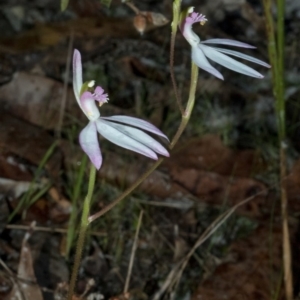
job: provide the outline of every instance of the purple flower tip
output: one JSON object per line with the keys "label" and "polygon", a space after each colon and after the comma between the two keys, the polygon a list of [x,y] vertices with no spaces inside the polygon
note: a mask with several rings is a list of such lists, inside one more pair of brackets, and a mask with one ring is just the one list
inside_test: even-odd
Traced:
{"label": "purple flower tip", "polygon": [[207,20],[205,16],[205,15],[200,14],[195,12],[193,12],[186,18],[186,22],[190,24],[193,24],[197,22],[200,22],[201,24],[206,22]]}
{"label": "purple flower tip", "polygon": [[104,89],[102,87],[98,86],[95,89],[93,94],[92,95],[93,99],[99,102],[100,103],[107,103],[109,99],[107,93],[104,93]]}

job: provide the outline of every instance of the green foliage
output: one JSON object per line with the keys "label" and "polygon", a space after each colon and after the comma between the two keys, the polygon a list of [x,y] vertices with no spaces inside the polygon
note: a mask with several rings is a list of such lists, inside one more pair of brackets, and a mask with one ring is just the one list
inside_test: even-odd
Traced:
{"label": "green foliage", "polygon": [[101,3],[107,7],[109,7],[111,3],[111,0],[100,0]]}
{"label": "green foliage", "polygon": [[9,221],[11,221],[14,216],[22,209],[24,209],[24,213],[26,213],[27,209],[45,193],[51,187],[50,183],[43,187],[36,195],[34,185],[37,181],[41,174],[43,168],[50,158],[54,151],[58,143],[56,140],[50,147],[45,154],[40,163],[32,181],[30,184],[28,191],[23,195],[14,211],[12,213],[9,217]]}
{"label": "green foliage", "polygon": [[65,11],[69,3],[69,0],[61,0],[61,11]]}

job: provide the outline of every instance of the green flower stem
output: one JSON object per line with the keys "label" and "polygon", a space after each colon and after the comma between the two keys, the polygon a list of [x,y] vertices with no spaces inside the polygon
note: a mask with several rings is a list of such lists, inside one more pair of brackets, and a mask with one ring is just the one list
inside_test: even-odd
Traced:
{"label": "green flower stem", "polygon": [[74,186],[74,188],[72,196],[72,210],[68,224],[67,237],[66,257],[69,258],[70,251],[74,240],[75,230],[76,232],[77,214],[78,216],[77,210],[78,202],[81,188],[82,188],[84,177],[88,159],[87,155],[84,154],[82,158],[81,163],[76,180]]}
{"label": "green flower stem", "polygon": [[272,67],[273,92],[275,99],[275,104],[278,127],[279,149],[280,171],[280,181],[281,203],[282,223],[283,239],[282,243],[283,253],[283,261],[284,277],[285,295],[287,300],[293,300],[293,289],[292,262],[288,221],[288,203],[286,185],[286,181],[285,181],[287,172],[286,161],[286,147],[285,142],[286,136],[284,86],[284,48],[285,44],[284,40],[284,24],[285,0],[277,0],[277,34],[275,38],[275,28],[272,13],[272,6],[273,2],[270,0],[264,0],[264,5],[267,29],[269,55]]}
{"label": "green flower stem", "polygon": [[174,59],[175,43],[176,35],[178,27],[180,20],[180,16],[181,0],[175,0],[173,3],[173,20],[171,25],[171,29],[170,50],[170,73],[174,91],[175,97],[177,101],[178,106],[182,115],[184,112],[184,110],[182,105],[182,101],[180,95],[179,95],[177,86],[174,73]]}
{"label": "green flower stem", "polygon": [[96,174],[96,169],[91,163],[89,178],[88,188],[88,192],[86,196],[84,201],[80,227],[78,240],[77,241],[76,254],[75,252],[74,264],[71,277],[67,300],[72,300],[73,295],[77,277],[79,267],[81,260],[82,252],[85,239],[86,233],[89,223],[88,218],[90,211],[91,201],[94,189]]}
{"label": "green flower stem", "polygon": [[[170,144],[170,149],[173,149],[175,145],[178,141],[189,121],[194,106],[195,100],[195,95],[197,86],[198,76],[198,67],[192,62],[191,79],[191,83],[188,102],[185,110],[182,116],[182,119],[179,127],[177,131]],[[88,218],[89,222],[90,223],[94,221],[109,211],[114,207],[122,200],[137,188],[165,159],[161,158],[153,165],[135,182],[128,188],[117,198],[112,202],[101,210]]]}
{"label": "green flower stem", "polygon": [[196,90],[197,86],[198,76],[198,68],[192,61],[191,72],[191,82],[189,94],[189,97],[187,105],[182,117],[181,123],[177,131],[170,144],[170,149],[174,149],[173,148],[178,141],[180,137],[185,129],[190,119],[190,117],[194,107]]}
{"label": "green flower stem", "polygon": [[285,128],[285,110],[284,87],[284,48],[285,44],[284,27],[285,4],[285,0],[277,0],[277,12],[278,16],[277,25],[277,59],[278,69],[277,67],[278,72],[277,81],[276,83],[278,87],[278,107],[280,127],[280,134],[279,138],[284,141],[286,135]]}

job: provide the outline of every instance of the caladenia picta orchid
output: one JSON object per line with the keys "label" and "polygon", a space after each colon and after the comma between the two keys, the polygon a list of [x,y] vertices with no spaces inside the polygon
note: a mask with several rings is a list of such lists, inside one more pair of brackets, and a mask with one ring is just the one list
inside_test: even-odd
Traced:
{"label": "caladenia picta orchid", "polygon": [[207,58],[227,68],[239,73],[257,78],[263,78],[262,74],[244,64],[237,61],[228,56],[229,55],[237,57],[263,66],[269,68],[272,66],[260,60],[236,51],[215,47],[208,46],[209,44],[216,45],[226,45],[244,48],[257,48],[245,43],[228,39],[211,39],[203,41],[196,35],[192,29],[192,25],[195,23],[199,23],[203,26],[207,20],[204,15],[194,12],[194,8],[190,7],[187,11],[181,13],[180,24],[180,29],[183,35],[192,47],[192,60],[198,67],[210,73],[220,79],[224,80],[222,74],[210,64]]}
{"label": "caladenia picta orchid", "polygon": [[169,153],[162,145],[149,135],[141,130],[147,131],[169,140],[159,129],[150,123],[141,119],[132,117],[119,115],[108,117],[101,117],[96,102],[98,102],[100,107],[108,101],[108,96],[100,86],[95,87],[95,81],[90,81],[83,83],[82,78],[82,70],[81,55],[79,51],[75,49],[73,57],[73,86],[76,99],[80,107],[89,120],[88,124],[81,132],[79,138],[80,146],[90,159],[93,165],[99,170],[102,164],[102,156],[98,139],[97,132],[113,143],[122,147],[139,153],[153,159],[158,160],[157,154],[169,157]]}

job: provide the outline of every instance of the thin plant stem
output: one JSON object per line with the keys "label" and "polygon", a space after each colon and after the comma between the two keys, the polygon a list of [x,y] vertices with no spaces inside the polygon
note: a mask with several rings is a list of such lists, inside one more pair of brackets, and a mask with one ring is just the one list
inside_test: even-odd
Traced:
{"label": "thin plant stem", "polygon": [[182,101],[179,93],[175,77],[174,70],[174,60],[175,42],[177,30],[179,24],[180,14],[181,0],[175,0],[173,4],[173,20],[171,25],[171,29],[170,50],[170,73],[171,79],[176,100],[181,113],[182,114],[184,113],[184,109],[182,105]]}
{"label": "thin plant stem", "polygon": [[[285,5],[285,0],[277,0],[277,19],[278,17],[277,24],[277,55],[278,71],[277,84],[280,91],[280,109],[281,111],[285,111],[284,93],[284,50],[285,42],[284,27]],[[281,119],[283,130],[284,132],[285,130],[285,115],[284,113],[280,115]]]}
{"label": "thin plant stem", "polygon": [[67,300],[72,300],[73,295],[77,277],[79,267],[81,259],[83,247],[87,230],[89,223],[88,218],[90,211],[91,202],[94,189],[96,174],[96,168],[91,164],[89,177],[88,190],[87,194],[84,201],[80,227],[78,241],[77,239],[76,251],[74,261],[74,265],[73,265],[71,277]]}
{"label": "thin plant stem", "polygon": [[140,10],[134,5],[135,4],[130,1],[127,1],[124,3],[136,13],[136,15],[139,15],[140,14]]}
{"label": "thin plant stem", "polygon": [[285,180],[287,172],[286,161],[286,145],[285,141],[286,137],[285,110],[284,87],[284,45],[285,47],[284,39],[284,24],[285,4],[285,0],[277,0],[277,8],[278,16],[276,30],[277,28],[277,35],[275,38],[275,28],[272,13],[271,14],[272,0],[263,0],[264,4],[266,20],[268,41],[268,47],[269,55],[272,66],[272,71],[273,91],[275,99],[275,104],[278,127],[280,171],[280,182],[281,204],[282,222],[283,240],[282,244],[283,252],[283,261],[284,277],[285,295],[287,300],[293,300],[293,284],[292,267],[291,269],[292,262],[289,231],[288,224],[288,203],[286,186],[286,182]]}
{"label": "thin plant stem", "polygon": [[114,207],[122,200],[135,190],[157,167],[162,163],[163,159],[161,157],[157,162],[150,167],[142,176],[129,187],[118,197],[112,202],[103,208],[103,209],[96,213],[92,215],[88,218],[89,222],[90,223],[91,223],[109,211]]}
{"label": "thin plant stem", "polygon": [[70,71],[72,52],[73,48],[74,34],[73,29],[70,34],[67,57],[66,66],[66,72],[64,78],[64,82],[62,99],[60,109],[59,116],[56,129],[56,136],[59,140],[61,137],[61,131],[63,123],[65,110],[67,100],[68,88],[68,84]]}
{"label": "thin plant stem", "polygon": [[77,176],[72,196],[72,209],[69,220],[68,227],[67,235],[66,256],[68,259],[70,251],[72,244],[74,240],[74,235],[77,228],[76,229],[77,221],[77,206],[80,193],[80,190],[83,185],[83,182],[85,171],[87,164],[87,157],[88,156],[84,155],[81,161],[81,163]]}
{"label": "thin plant stem", "polygon": [[134,261],[134,259],[137,247],[139,233],[142,221],[142,219],[144,211],[142,210],[140,211],[139,217],[136,231],[133,244],[128,270],[123,293],[125,295],[128,291],[130,280],[131,275]]}
{"label": "thin plant stem", "polygon": [[284,277],[285,294],[287,300],[293,300],[293,285],[292,264],[292,258],[290,242],[290,237],[288,223],[288,203],[286,185],[286,181],[282,178],[285,178],[287,173],[286,166],[286,154],[285,147],[281,145],[280,152],[280,172],[281,204],[282,220],[283,242],[282,246],[283,248],[283,255]]}
{"label": "thin plant stem", "polygon": [[265,16],[266,20],[266,27],[268,42],[268,50],[269,56],[272,66],[271,70],[272,74],[273,89],[273,93],[276,99],[277,90],[276,92],[276,79],[278,72],[278,68],[277,63],[273,63],[278,61],[277,60],[277,52],[275,36],[275,32],[272,13],[271,14],[272,5],[272,1],[268,0],[263,0]]}
{"label": "thin plant stem", "polygon": [[[175,145],[178,141],[188,123],[194,106],[198,77],[198,67],[192,62],[191,73],[191,81],[188,102],[186,108],[182,116],[182,119],[179,127],[177,131],[170,144],[170,149],[173,149]],[[112,202],[98,212],[92,215],[88,219],[90,223],[94,221],[109,211],[132,192],[162,163],[164,159],[161,158],[153,165],[137,180],[129,187],[118,197]]]}

